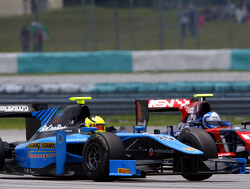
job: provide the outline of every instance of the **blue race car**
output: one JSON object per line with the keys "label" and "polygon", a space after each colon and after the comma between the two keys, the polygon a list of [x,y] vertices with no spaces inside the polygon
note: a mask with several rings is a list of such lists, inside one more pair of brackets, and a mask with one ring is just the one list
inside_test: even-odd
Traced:
{"label": "blue race car", "polygon": [[245,166],[246,163],[244,158],[228,158],[218,159],[218,154],[216,146],[209,134],[203,131],[190,131],[182,136],[182,142],[169,135],[163,134],[150,134],[146,133],[146,126],[125,126],[118,129],[112,126],[106,126],[104,120],[98,116],[91,117],[89,109],[85,104],[85,100],[91,100],[91,97],[72,97],[71,100],[76,100],[77,104],[60,107],[48,108],[47,105],[0,105],[0,117],[22,117],[26,118],[26,135],[27,141],[10,143],[4,142],[0,139],[0,173],[5,174],[26,174],[46,176],[85,176],[96,181],[103,181],[112,180],[118,177],[144,177],[147,175],[165,175],[178,174],[191,181],[207,179],[214,174],[223,173],[246,173]]}

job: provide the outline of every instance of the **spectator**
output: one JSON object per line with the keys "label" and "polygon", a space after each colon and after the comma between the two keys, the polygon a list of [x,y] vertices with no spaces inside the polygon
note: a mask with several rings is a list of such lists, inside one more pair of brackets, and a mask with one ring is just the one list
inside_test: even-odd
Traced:
{"label": "spectator", "polygon": [[24,52],[28,52],[30,49],[29,50],[30,46],[30,34],[28,30],[26,25],[23,25],[23,27],[19,35],[20,41],[21,41],[22,51]]}
{"label": "spectator", "polygon": [[205,17],[204,13],[202,12],[198,17],[198,27],[203,33],[205,31],[204,27]]}
{"label": "spectator", "polygon": [[42,51],[43,39],[43,32],[40,26],[38,24],[37,27],[34,33],[34,51],[36,52],[40,52]]}
{"label": "spectator", "polygon": [[204,11],[205,19],[207,22],[211,21],[213,16],[211,7],[210,6],[206,6],[205,10]]}
{"label": "spectator", "polygon": [[246,24],[250,24],[250,14],[248,13],[245,19]]}
{"label": "spectator", "polygon": [[222,14],[222,10],[221,6],[218,5],[213,9],[212,14],[212,18],[215,19],[220,19]]}
{"label": "spectator", "polygon": [[178,14],[179,19],[181,34],[182,37],[185,37],[186,35],[186,29],[188,21],[187,14],[186,10],[184,9],[184,5],[180,5],[179,16]]}
{"label": "spectator", "polygon": [[243,16],[242,12],[243,13],[241,8],[239,7],[238,6],[235,12],[235,16],[237,24],[238,23],[242,23]]}
{"label": "spectator", "polygon": [[189,5],[188,18],[189,18],[188,23],[188,28],[191,36],[193,37],[195,35],[196,23],[196,17],[195,8],[193,4],[191,4]]}
{"label": "spectator", "polygon": [[234,16],[235,14],[235,9],[236,7],[234,3],[228,3],[225,8],[224,11],[224,17],[226,18],[230,18]]}
{"label": "spectator", "polygon": [[248,4],[245,0],[242,5],[242,16],[243,22],[247,22],[246,21],[248,14]]}
{"label": "spectator", "polygon": [[232,2],[229,6],[229,15],[232,17],[235,15],[236,5],[233,3]]}
{"label": "spectator", "polygon": [[34,47],[34,51],[39,52],[39,51],[43,51],[42,45],[43,47],[44,40],[48,39],[49,33],[47,28],[40,22],[32,22],[30,26],[30,33],[31,33],[33,37]]}

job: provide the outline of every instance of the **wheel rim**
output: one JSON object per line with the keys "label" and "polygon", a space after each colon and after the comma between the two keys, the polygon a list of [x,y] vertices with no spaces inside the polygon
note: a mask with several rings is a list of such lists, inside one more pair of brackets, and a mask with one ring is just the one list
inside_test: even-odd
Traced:
{"label": "wheel rim", "polygon": [[98,168],[101,162],[101,152],[100,148],[97,144],[93,144],[91,145],[90,145],[87,151],[87,157],[86,162],[87,160],[87,165],[89,168],[90,169],[94,170]]}

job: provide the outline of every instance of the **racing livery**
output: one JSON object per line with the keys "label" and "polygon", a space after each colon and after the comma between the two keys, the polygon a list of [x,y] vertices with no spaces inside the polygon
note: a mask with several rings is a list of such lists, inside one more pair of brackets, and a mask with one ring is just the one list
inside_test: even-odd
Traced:
{"label": "racing livery", "polygon": [[[48,108],[48,105],[41,104],[25,105],[0,105],[0,117],[22,117],[26,118],[26,135],[27,141],[19,142],[3,142],[0,138],[0,171],[4,174],[26,174],[56,176],[85,176],[96,181],[108,180],[112,180],[116,177],[145,177],[146,175],[171,174],[179,174],[188,180],[203,180],[208,178],[217,173],[245,173],[245,158],[234,158],[218,159],[218,154],[217,149],[209,135],[203,131],[196,132],[191,130],[182,134],[180,140],[166,134],[147,134],[145,125],[129,126],[118,128],[111,126],[104,128],[104,122],[102,119],[102,131],[96,129],[99,127],[85,126],[84,122],[86,119],[91,120],[89,108],[85,104],[85,100],[91,100],[91,97],[72,97],[71,100],[76,100],[77,104],[60,107],[56,107]],[[179,101],[169,102],[173,106],[181,106],[183,109],[190,101]],[[198,143],[195,143],[189,140],[188,136],[197,139]],[[202,142],[201,137],[207,139]],[[155,106],[152,102],[152,107]]]}
{"label": "racing livery", "polygon": [[[246,125],[250,124],[249,120],[241,123],[244,127],[233,126],[230,122],[226,121],[221,121],[216,112],[212,112],[210,104],[206,101],[206,97],[212,97],[212,94],[194,94],[195,99],[164,99],[136,100],[137,107],[136,108],[136,121],[138,125],[142,123],[146,125],[149,120],[149,112],[179,111],[183,115],[178,126],[173,129],[173,126],[169,127],[169,134],[177,138],[184,129],[189,127],[196,128],[200,128],[209,133],[216,143],[219,156],[233,156],[246,158],[249,164],[250,146],[250,129],[246,129]],[[216,120],[219,122],[211,127],[204,122],[204,119],[208,116],[206,115],[210,115],[210,119]],[[200,100],[198,99],[200,96]]]}

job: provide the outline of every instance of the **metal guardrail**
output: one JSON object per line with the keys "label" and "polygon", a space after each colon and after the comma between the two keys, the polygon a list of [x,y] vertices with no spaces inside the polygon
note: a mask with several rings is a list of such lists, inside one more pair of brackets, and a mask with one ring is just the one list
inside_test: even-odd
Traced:
{"label": "metal guardrail", "polygon": [[[35,103],[47,103],[51,106],[74,104],[74,103],[67,99],[72,96],[92,96],[93,100],[85,102],[90,107],[92,114],[106,115],[121,114],[135,114],[135,106],[134,101],[137,99],[159,99],[182,98],[192,98],[193,94],[185,93],[187,94],[158,94],[140,93],[122,94],[118,94],[69,94],[41,94],[36,96],[27,94],[20,95],[0,95],[0,104],[9,104],[28,103],[26,104]],[[240,97],[240,95],[234,96],[227,96],[220,94],[222,95],[214,95],[219,97],[206,98],[208,102],[210,102],[212,110],[217,112],[222,115],[250,115],[250,97]]]}

